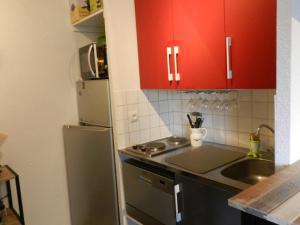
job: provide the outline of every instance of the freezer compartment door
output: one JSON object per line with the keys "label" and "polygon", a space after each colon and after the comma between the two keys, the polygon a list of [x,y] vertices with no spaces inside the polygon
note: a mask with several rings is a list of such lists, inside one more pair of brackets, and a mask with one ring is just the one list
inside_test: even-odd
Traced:
{"label": "freezer compartment door", "polygon": [[91,127],[83,126],[64,126],[63,129],[65,153],[67,174],[69,196],[71,216],[72,225],[115,225],[119,224],[118,213],[116,187],[115,168],[112,135],[112,129],[108,128]]}
{"label": "freezer compartment door", "polygon": [[77,95],[79,118],[80,122],[82,123],[107,127],[112,127],[111,111],[110,104],[109,81],[106,79],[102,80],[97,80],[77,81]]}

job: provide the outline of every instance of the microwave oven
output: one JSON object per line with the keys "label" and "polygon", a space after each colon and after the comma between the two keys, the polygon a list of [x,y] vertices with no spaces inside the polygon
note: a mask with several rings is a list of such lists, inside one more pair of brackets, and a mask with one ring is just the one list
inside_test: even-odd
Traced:
{"label": "microwave oven", "polygon": [[92,43],[88,45],[80,48],[79,50],[80,62],[81,72],[81,76],[83,80],[104,79],[108,79],[108,69],[107,60],[106,45],[104,45],[98,46],[96,43]]}

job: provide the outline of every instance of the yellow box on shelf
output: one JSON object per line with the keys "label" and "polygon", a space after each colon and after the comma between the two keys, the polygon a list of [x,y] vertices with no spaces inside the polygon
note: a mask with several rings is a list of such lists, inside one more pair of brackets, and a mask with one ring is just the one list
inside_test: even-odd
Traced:
{"label": "yellow box on shelf", "polygon": [[88,8],[88,4],[87,1],[89,0],[69,0],[70,4],[71,24],[72,23],[74,23],[80,20],[89,15],[90,15],[90,12]]}
{"label": "yellow box on shelf", "polygon": [[103,1],[101,0],[89,0],[90,5],[90,9],[91,13],[93,13],[101,9],[103,9]]}

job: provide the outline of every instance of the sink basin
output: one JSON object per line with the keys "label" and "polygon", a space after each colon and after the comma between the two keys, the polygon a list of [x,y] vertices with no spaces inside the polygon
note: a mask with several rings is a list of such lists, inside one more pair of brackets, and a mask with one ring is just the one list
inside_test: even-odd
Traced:
{"label": "sink basin", "polygon": [[264,160],[258,159],[247,159],[233,164],[222,170],[221,173],[223,176],[236,180],[249,184],[255,184],[261,181],[274,174],[275,168],[274,163],[271,161]]}

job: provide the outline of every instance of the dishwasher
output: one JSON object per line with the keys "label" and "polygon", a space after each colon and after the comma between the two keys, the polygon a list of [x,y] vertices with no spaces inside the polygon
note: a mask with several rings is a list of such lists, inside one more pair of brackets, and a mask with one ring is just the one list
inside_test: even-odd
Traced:
{"label": "dishwasher", "polygon": [[174,174],[170,172],[133,159],[130,159],[123,162],[123,174],[125,197],[127,214],[144,225],[174,225],[181,220],[181,216],[178,212],[177,195],[177,190],[180,187],[174,183]]}

